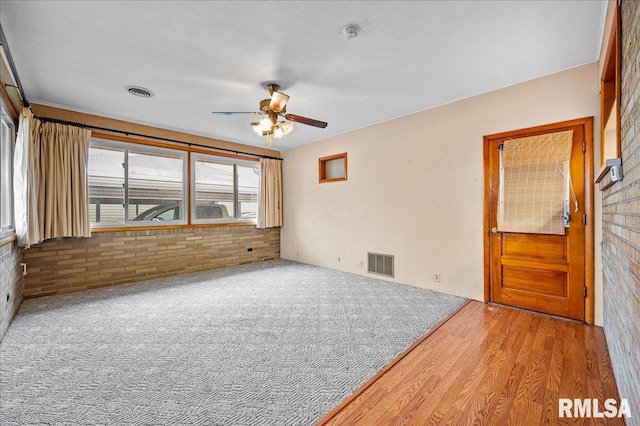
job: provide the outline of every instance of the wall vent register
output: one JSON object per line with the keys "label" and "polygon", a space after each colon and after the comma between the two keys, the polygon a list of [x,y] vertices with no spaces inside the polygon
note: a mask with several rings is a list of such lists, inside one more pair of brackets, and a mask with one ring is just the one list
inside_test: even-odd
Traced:
{"label": "wall vent register", "polygon": [[390,277],[394,277],[394,255],[389,255],[374,253],[368,253],[368,272],[371,273]]}

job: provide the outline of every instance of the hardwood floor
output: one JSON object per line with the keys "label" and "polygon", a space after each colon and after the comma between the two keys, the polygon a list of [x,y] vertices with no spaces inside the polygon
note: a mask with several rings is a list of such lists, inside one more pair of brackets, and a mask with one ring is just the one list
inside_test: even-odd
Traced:
{"label": "hardwood floor", "polygon": [[517,425],[592,424],[623,425],[623,420],[618,418],[559,418],[559,398],[598,398],[601,413],[605,399],[613,398],[620,404],[602,328],[590,326],[580,322],[497,305],[471,301],[407,351],[319,422],[318,425]]}

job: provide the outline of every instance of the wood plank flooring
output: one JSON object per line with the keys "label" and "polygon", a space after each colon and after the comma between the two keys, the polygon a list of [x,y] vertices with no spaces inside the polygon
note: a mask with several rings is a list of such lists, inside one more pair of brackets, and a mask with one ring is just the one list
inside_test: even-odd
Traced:
{"label": "wood plank flooring", "polygon": [[581,425],[624,425],[623,419],[559,418],[559,398],[598,398],[602,413],[604,401],[609,398],[619,399],[602,328],[585,325],[580,322],[508,307],[471,301],[401,356],[321,420],[317,425],[524,425],[528,426],[564,424]]}

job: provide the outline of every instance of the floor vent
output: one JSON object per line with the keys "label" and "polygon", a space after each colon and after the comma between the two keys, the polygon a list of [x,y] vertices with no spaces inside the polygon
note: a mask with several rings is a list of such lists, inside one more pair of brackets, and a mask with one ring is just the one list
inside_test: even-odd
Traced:
{"label": "floor vent", "polygon": [[394,255],[389,255],[373,253],[368,253],[368,272],[370,273],[382,275],[390,277],[394,277]]}

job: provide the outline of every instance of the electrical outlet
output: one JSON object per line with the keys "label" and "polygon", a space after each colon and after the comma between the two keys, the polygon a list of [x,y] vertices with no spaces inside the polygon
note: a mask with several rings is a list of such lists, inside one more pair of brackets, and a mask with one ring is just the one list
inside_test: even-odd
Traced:
{"label": "electrical outlet", "polygon": [[439,273],[434,273],[434,278],[433,276],[434,282],[440,282],[441,280],[441,274]]}

